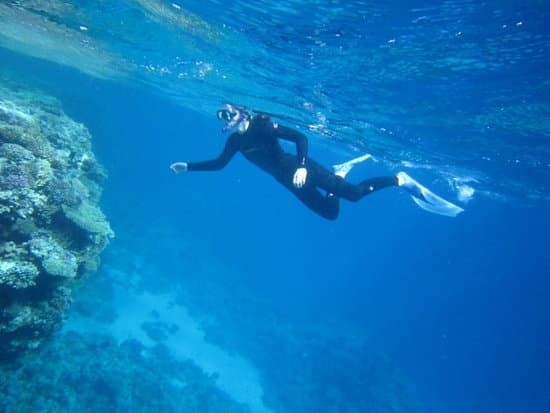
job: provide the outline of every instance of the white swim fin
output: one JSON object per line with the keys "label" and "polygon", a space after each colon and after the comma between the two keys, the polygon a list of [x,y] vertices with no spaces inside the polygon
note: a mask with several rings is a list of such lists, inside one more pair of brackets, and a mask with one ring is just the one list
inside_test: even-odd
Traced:
{"label": "white swim fin", "polygon": [[333,165],[334,174],[343,178],[347,177],[346,176],[353,167],[353,166],[357,164],[365,161],[372,157],[372,155],[367,153],[359,157],[350,160],[341,164]]}
{"label": "white swim fin", "polygon": [[454,217],[464,211],[464,209],[438,196],[416,181],[414,179],[404,172],[397,173],[398,185],[407,191],[411,195],[413,200],[418,206],[427,211],[445,216]]}

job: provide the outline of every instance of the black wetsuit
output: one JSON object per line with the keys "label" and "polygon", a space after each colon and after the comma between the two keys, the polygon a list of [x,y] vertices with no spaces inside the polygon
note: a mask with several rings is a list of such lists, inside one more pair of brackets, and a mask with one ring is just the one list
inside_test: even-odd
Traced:
{"label": "black wetsuit", "polygon": [[[268,173],[288,189],[307,206],[320,215],[327,219],[333,220],[337,218],[339,211],[339,198],[356,202],[364,196],[386,187],[397,185],[397,178],[393,176],[371,178],[356,185],[348,182],[327,169],[315,161],[307,158],[308,146],[307,138],[301,133],[293,129],[275,124],[267,116],[259,115],[251,119],[248,129],[243,133],[234,133],[229,136],[224,149],[217,159],[200,162],[188,163],[188,171],[209,171],[223,169],[237,152],[241,152],[249,161]],[[301,188],[296,188],[293,184],[293,177],[298,167],[306,167],[308,172],[305,185]],[[282,139],[295,142],[298,154],[294,155],[285,152],[277,139]],[[323,189],[327,194],[321,193],[318,188]]]}

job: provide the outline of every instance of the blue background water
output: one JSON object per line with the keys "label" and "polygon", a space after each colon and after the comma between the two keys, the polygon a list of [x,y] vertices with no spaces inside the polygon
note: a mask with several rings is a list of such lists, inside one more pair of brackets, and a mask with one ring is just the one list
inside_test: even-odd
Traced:
{"label": "blue background water", "polygon": [[[224,264],[225,272],[212,278],[230,279],[236,290],[241,287],[270,302],[269,311],[299,326],[339,321],[369,335],[375,346],[387,352],[409,381],[425,412],[544,412],[550,410],[549,305],[550,280],[548,200],[525,201],[513,190],[504,194],[505,201],[477,195],[466,207],[466,212],[455,219],[431,215],[417,208],[402,192],[388,190],[356,204],[343,203],[339,221],[325,222],[307,210],[282,188],[238,157],[221,173],[174,176],[167,167],[173,160],[202,159],[217,155],[225,140],[212,116],[191,110],[147,90],[96,79],[56,65],[2,50],[0,58],[29,81],[59,98],[67,113],[90,128],[96,154],[110,173],[102,204],[117,234],[114,246],[151,245],[151,228],[169,228],[208,248],[209,254]],[[421,151],[439,151],[453,157],[455,149],[468,152],[471,142],[451,145],[430,129],[430,119],[416,119],[404,113],[384,124],[404,135],[422,135],[426,141]],[[548,130],[541,136],[531,134],[512,144],[512,152],[520,146],[543,166],[530,175],[530,170],[520,170],[522,183],[537,188],[548,174]],[[181,284],[188,261],[178,262],[177,257],[151,253],[146,260],[158,260],[168,279]],[[343,161],[345,154],[337,143],[311,142],[311,156],[327,164]],[[390,163],[364,164],[350,172],[349,180],[395,171]],[[478,108],[462,95],[435,109],[432,119],[452,109],[475,113]],[[414,177],[446,195],[449,187],[429,170],[417,170]],[[504,162],[493,166],[495,179],[486,187],[506,191],[506,183],[497,179],[511,175]],[[173,240],[165,236],[154,239],[155,252],[174,250]],[[411,96],[423,94],[414,83],[399,89],[403,105]],[[498,142],[474,141],[482,146],[501,145],[502,152],[508,151],[507,140],[520,139],[513,135]],[[502,83],[512,84],[522,76],[518,71],[503,74]],[[470,167],[460,154],[448,162],[457,168]],[[448,126],[442,129],[455,132],[454,137],[473,133]],[[547,87],[538,94],[538,101],[548,105]],[[539,67],[535,75],[547,80],[547,67]],[[395,103],[388,97],[381,101],[379,111]],[[473,95],[487,84],[468,84]],[[478,14],[480,28],[489,22],[484,14]],[[445,81],[431,85],[445,94]],[[547,186],[542,186],[542,198],[548,198]],[[390,22],[399,25],[399,12]],[[284,84],[287,79],[282,75],[277,81]],[[547,106],[540,116],[548,116]]]}

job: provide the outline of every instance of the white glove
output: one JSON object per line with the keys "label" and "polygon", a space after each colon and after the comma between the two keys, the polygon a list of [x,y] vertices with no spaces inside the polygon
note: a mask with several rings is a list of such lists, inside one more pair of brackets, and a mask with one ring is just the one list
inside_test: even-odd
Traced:
{"label": "white glove", "polygon": [[186,162],[177,162],[170,165],[170,169],[172,169],[176,174],[182,172],[187,172],[188,170],[188,163]]}
{"label": "white glove", "polygon": [[296,171],[293,178],[293,183],[296,188],[302,188],[304,185],[306,181],[307,175],[307,169],[304,167],[299,167]]}

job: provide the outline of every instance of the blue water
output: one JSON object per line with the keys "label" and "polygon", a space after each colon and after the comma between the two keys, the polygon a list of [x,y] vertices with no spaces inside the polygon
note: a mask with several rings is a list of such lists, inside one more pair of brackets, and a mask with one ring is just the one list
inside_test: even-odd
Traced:
{"label": "blue water", "polygon": [[[372,347],[387,354],[407,384],[407,389],[423,412],[545,412],[550,410],[550,344],[549,169],[550,165],[548,64],[550,7],[543,2],[427,2],[414,6],[402,1],[376,5],[363,2],[186,2],[185,7],[202,21],[180,20],[172,2],[117,1],[110,5],[71,2],[78,7],[56,19],[70,28],[82,23],[90,29],[85,33],[122,60],[110,61],[117,76],[86,69],[90,63],[62,65],[48,53],[37,56],[25,48],[0,49],[1,68],[60,99],[67,114],[90,128],[95,153],[109,172],[101,204],[117,236],[105,253],[104,267],[122,265],[116,251],[132,251],[157,272],[142,281],[153,291],[167,291],[192,280],[194,297],[184,304],[226,320],[209,340],[249,359],[264,375],[265,400],[276,398],[275,371],[281,371],[278,381],[301,379],[299,370],[286,377],[295,360],[283,358],[281,348],[256,335],[253,327],[280,319],[300,332],[315,326],[346,326],[348,333],[367,336]],[[379,161],[358,166],[349,174],[349,180],[395,172],[405,167],[417,179],[467,211],[453,219],[426,213],[398,190],[383,191],[356,204],[343,202],[339,220],[327,223],[302,206],[279,185],[238,156],[221,172],[173,176],[167,165],[178,160],[200,160],[217,156],[225,140],[212,111],[225,100],[237,101],[288,117],[281,122],[303,129],[310,139],[310,156],[328,165],[369,149]],[[335,386],[353,406],[354,394],[362,369],[353,364],[330,363],[303,378],[322,397]],[[470,200],[459,201],[459,181],[477,190]],[[286,411],[308,413],[289,401]],[[253,295],[258,307],[237,301]],[[284,396],[271,405],[285,409]]]}

